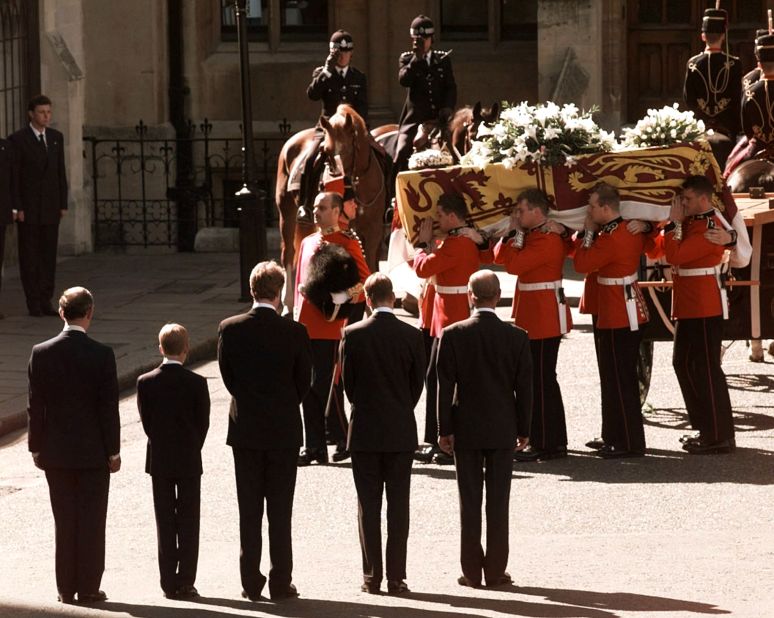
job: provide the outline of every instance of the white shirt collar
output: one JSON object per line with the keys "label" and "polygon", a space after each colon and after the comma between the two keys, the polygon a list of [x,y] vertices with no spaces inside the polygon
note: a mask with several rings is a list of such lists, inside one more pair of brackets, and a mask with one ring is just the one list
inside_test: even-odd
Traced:
{"label": "white shirt collar", "polygon": [[259,301],[254,301],[252,307],[253,309],[260,308],[266,308],[270,309],[275,312],[276,312],[276,308],[272,305],[268,303],[258,302]]}
{"label": "white shirt collar", "polygon": [[183,364],[179,361],[170,359],[166,357],[165,356],[162,362],[163,365],[170,365],[172,364],[181,365]]}
{"label": "white shirt collar", "polygon": [[336,71],[344,78],[346,77],[348,70],[349,66],[341,68],[342,67],[336,67]]}
{"label": "white shirt collar", "polygon": [[375,307],[377,308],[373,308],[372,312],[375,313],[388,313],[392,314],[394,313],[392,308],[388,307]]}
{"label": "white shirt collar", "polygon": [[431,63],[432,55],[432,49],[425,54],[425,59],[429,65]]}
{"label": "white shirt collar", "polygon": [[475,312],[481,313],[484,312],[496,313],[495,309],[486,307],[481,307],[479,308],[475,308]]}
{"label": "white shirt collar", "polygon": [[37,140],[38,138],[39,140],[39,136],[42,135],[44,136],[44,140],[46,139],[45,136],[45,128],[42,132],[38,130],[34,127],[32,123],[28,124],[34,133]]}
{"label": "white shirt collar", "polygon": [[72,325],[68,323],[65,323],[65,325],[63,329],[63,332],[71,331],[75,331],[80,332],[85,334],[86,330],[82,327],[77,325]]}

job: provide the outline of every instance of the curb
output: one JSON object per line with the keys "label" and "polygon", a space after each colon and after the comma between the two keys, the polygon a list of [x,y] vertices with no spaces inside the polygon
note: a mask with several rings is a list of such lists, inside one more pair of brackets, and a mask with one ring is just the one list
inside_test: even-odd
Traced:
{"label": "curb", "polygon": [[[191,347],[186,365],[195,364],[216,359],[217,353],[217,337],[214,337]],[[119,396],[128,390],[133,389],[139,376],[157,367],[159,363],[158,359],[138,367],[133,367],[118,377]],[[0,419],[0,438],[14,431],[25,428],[27,424],[27,413],[26,409]]]}

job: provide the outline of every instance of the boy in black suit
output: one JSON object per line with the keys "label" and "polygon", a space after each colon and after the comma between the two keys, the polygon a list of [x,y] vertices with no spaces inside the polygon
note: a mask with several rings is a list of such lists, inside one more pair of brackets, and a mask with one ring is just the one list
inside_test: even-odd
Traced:
{"label": "boy in black suit", "polygon": [[[487,587],[509,584],[513,581],[505,570],[508,558],[508,521],[513,449],[524,449],[528,442],[532,400],[531,352],[526,332],[510,323],[501,321],[494,311],[500,296],[499,280],[492,271],[484,270],[473,274],[469,280],[468,296],[476,311],[470,318],[444,328],[440,342],[437,367],[438,385],[439,445],[445,452],[454,454],[460,503],[462,576],[457,580],[461,586],[480,587],[483,572]],[[481,512],[484,484],[486,488],[486,553],[481,546]]]}
{"label": "boy in black suit", "polygon": [[358,520],[362,554],[364,583],[361,588],[364,592],[375,593],[379,591],[383,573],[381,551],[381,515],[382,495],[386,490],[388,529],[386,568],[388,592],[394,594],[409,592],[406,583],[406,552],[409,528],[410,478],[414,451],[417,445],[417,433],[414,409],[423,390],[425,367],[424,339],[421,332],[396,318],[392,310],[395,299],[391,280],[383,273],[373,273],[365,282],[366,303],[373,309],[372,317],[345,328],[341,346],[342,371],[345,391],[351,403],[351,415],[347,448],[351,451],[353,475],[358,496]]}
{"label": "boy in black suit", "polygon": [[110,474],[120,469],[120,422],[118,406],[118,387],[115,359],[112,349],[88,337],[86,333],[95,314],[92,294],[82,286],[66,289],[59,300],[60,316],[65,322],[64,330],[56,337],[33,347],[29,363],[28,446],[36,466],[45,471],[55,524],[56,581],[60,602],[73,604],[76,592],[80,603],[102,602],[108,597],[99,588],[105,564],[105,532]]}
{"label": "boy in black suit", "polygon": [[232,394],[227,441],[233,452],[240,519],[240,569],[243,597],[258,602],[267,579],[260,571],[262,547],[261,529],[265,502],[269,528],[269,549],[271,564],[269,575],[269,592],[273,600],[297,597],[299,592],[292,583],[292,545],[291,522],[297,467],[298,450],[302,442],[301,402],[309,390],[312,377],[311,345],[305,327],[301,324],[281,317],[277,312],[286,273],[276,262],[261,262],[251,271],[250,288],[254,303],[250,312],[225,319],[219,326],[218,358],[222,379],[228,391]]}
{"label": "boy in black suit", "polygon": [[151,475],[158,543],[158,556],[161,587],[166,598],[191,598],[199,596],[194,586],[198,560],[200,512],[200,489],[202,469],[201,452],[209,426],[210,400],[206,379],[182,367],[190,350],[187,330],[179,324],[166,324],[159,333],[159,351],[165,358],[159,367],[137,379],[137,403],[143,427],[148,439],[146,459],[146,472]]}

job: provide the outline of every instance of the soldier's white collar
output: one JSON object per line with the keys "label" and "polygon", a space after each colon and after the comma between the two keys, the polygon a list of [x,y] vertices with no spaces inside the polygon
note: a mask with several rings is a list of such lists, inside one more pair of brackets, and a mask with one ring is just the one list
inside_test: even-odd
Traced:
{"label": "soldier's white collar", "polygon": [[80,332],[85,334],[86,330],[82,327],[77,325],[73,325],[66,323],[63,329],[63,332],[74,331]]}
{"label": "soldier's white collar", "polygon": [[475,308],[474,311],[478,313],[488,312],[497,314],[496,313],[495,309],[487,307],[481,307],[479,308]]}

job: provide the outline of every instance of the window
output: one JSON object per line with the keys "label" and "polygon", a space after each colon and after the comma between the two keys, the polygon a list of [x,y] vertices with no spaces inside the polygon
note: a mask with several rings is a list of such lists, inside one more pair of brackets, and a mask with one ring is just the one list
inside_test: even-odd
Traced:
{"label": "window", "polygon": [[[247,0],[247,18],[248,40],[265,41],[275,38],[270,36],[276,22],[279,32],[279,41],[326,41],[328,36],[328,0]],[[221,32],[223,40],[237,40],[237,28],[233,6],[233,2],[226,0],[223,5],[221,13]],[[280,20],[273,20],[272,15],[277,12]]]}
{"label": "window", "polygon": [[472,2],[468,0],[441,0],[440,5],[441,25],[440,29],[444,40],[477,40],[484,41],[492,39],[493,44],[502,40],[537,41],[537,0],[489,0],[485,2]]}

